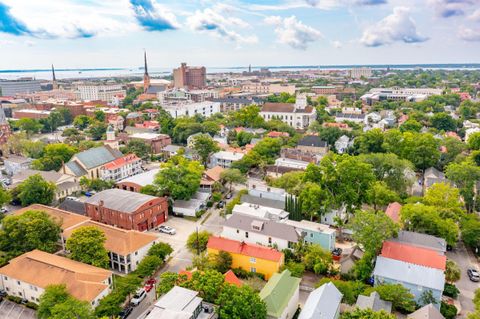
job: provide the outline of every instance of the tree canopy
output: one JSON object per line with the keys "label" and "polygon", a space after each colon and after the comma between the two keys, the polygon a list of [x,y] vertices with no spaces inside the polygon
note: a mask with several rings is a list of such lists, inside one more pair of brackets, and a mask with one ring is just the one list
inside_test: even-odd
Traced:
{"label": "tree canopy", "polygon": [[70,253],[69,257],[74,260],[86,263],[97,267],[108,268],[110,263],[108,253],[104,246],[106,239],[105,235],[102,230],[94,226],[84,226],[73,231],[71,235],[67,240],[66,244],[66,248]]}

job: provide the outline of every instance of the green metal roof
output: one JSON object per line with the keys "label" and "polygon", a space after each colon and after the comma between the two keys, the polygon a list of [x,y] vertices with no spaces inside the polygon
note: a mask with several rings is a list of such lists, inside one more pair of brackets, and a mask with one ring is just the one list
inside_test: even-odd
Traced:
{"label": "green metal roof", "polygon": [[284,270],[281,274],[277,273],[273,275],[261,291],[259,295],[262,300],[266,303],[267,308],[267,312],[269,316],[277,317],[277,318],[281,316],[295,292],[298,288],[301,280],[300,278],[292,277],[290,270]]}

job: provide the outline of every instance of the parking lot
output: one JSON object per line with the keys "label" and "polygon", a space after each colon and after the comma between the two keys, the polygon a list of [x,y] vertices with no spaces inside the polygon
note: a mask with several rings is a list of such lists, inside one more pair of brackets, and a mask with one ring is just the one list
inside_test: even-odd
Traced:
{"label": "parking lot", "polygon": [[19,305],[8,300],[4,299],[0,304],[0,319],[36,319],[36,313],[33,309],[27,308],[21,305]]}

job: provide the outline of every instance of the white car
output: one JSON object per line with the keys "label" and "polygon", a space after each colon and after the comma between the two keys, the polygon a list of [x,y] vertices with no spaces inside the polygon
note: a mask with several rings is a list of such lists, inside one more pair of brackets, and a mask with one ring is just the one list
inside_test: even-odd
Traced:
{"label": "white car", "polygon": [[142,288],[137,291],[131,300],[131,304],[134,306],[138,306],[141,302],[142,301],[146,298],[147,294],[145,290]]}
{"label": "white car", "polygon": [[78,201],[76,202],[81,201],[77,198],[72,196],[68,196],[64,199],[72,201]]}
{"label": "white car", "polygon": [[174,235],[176,234],[176,230],[173,228],[169,226],[162,225],[158,227],[158,231],[160,231],[160,232],[172,235]]}

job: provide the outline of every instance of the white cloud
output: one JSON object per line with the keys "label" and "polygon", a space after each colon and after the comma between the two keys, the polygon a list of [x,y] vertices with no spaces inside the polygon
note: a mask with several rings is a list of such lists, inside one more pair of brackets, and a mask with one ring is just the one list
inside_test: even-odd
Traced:
{"label": "white cloud", "polygon": [[469,15],[468,19],[475,21],[476,21],[480,22],[480,9],[475,10],[471,15]]}
{"label": "white cloud", "polygon": [[389,15],[375,24],[369,27],[364,31],[360,42],[366,46],[373,47],[380,46],[393,43],[394,42],[415,43],[427,41],[428,38],[418,33],[415,22],[410,15],[410,9],[405,7],[395,7],[392,14]]}
{"label": "white cloud", "polygon": [[480,0],[428,0],[427,2],[428,6],[433,8],[437,16],[444,18],[447,18],[457,16],[461,16],[465,15],[465,13],[469,11],[471,6],[480,3]]}
{"label": "white cloud", "polygon": [[332,44],[334,48],[338,49],[342,48],[343,44],[339,41],[333,41]]}
{"label": "white cloud", "polygon": [[466,27],[461,27],[459,31],[459,37],[464,40],[466,41],[473,42],[480,41],[480,28],[474,29]]}
{"label": "white cloud", "polygon": [[[250,44],[258,42],[258,38],[254,35],[246,36],[242,35],[234,30],[234,28],[247,28],[251,25],[241,19],[227,15],[223,15],[215,9],[208,8],[202,11],[198,10],[192,15],[187,18],[186,24],[191,30],[204,33],[208,33],[220,38],[239,43],[246,43]],[[222,6],[221,10],[226,10]]]}
{"label": "white cloud", "polygon": [[277,40],[279,43],[286,44],[296,49],[305,50],[308,46],[309,43],[316,41],[322,37],[321,32],[311,27],[306,25],[300,21],[294,16],[286,18],[282,18],[278,16],[269,16],[264,19],[265,23],[275,26],[275,32],[277,36]]}

